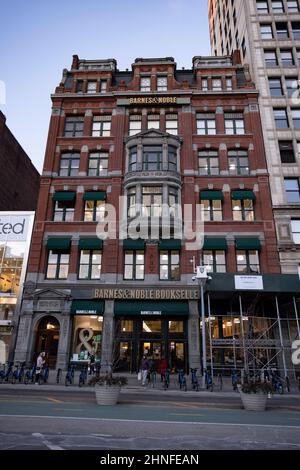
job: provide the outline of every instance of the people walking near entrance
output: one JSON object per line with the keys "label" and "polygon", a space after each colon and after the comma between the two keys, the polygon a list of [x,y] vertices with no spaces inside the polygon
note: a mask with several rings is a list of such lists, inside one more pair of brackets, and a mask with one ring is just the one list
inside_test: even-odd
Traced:
{"label": "people walking near entrance", "polygon": [[161,375],[161,382],[163,382],[166,371],[168,368],[168,364],[167,360],[163,357],[162,357],[158,364],[157,372]]}
{"label": "people walking near entrance", "polygon": [[148,372],[149,368],[149,362],[146,356],[144,355],[141,361],[140,368],[142,376],[142,386],[145,386],[147,381]]}
{"label": "people walking near entrance", "polygon": [[37,360],[36,364],[35,379],[35,384],[38,384],[39,382],[39,378],[42,371],[42,369],[45,363],[45,352],[41,352],[38,357]]}

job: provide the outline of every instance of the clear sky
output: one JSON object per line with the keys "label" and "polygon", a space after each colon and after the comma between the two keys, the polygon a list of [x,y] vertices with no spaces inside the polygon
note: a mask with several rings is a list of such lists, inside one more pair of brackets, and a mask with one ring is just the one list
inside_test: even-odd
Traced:
{"label": "clear sky", "polygon": [[84,59],[97,59],[116,58],[119,70],[130,69],[136,57],[174,57],[178,67],[191,68],[193,55],[210,55],[208,25],[207,0],[152,0],[148,3],[142,0],[29,0],[1,0],[0,21],[0,80],[6,84],[6,104],[0,103],[0,108],[7,118],[7,124],[31,159],[38,170],[42,170],[51,106],[50,95],[59,83],[63,68],[70,68],[73,53]]}

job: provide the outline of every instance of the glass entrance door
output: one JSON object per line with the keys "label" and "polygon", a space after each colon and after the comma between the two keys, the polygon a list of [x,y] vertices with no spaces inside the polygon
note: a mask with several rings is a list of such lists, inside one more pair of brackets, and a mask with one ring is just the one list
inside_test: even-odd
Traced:
{"label": "glass entrance door", "polygon": [[144,341],[142,342],[141,343],[141,348],[140,352],[141,358],[144,354],[145,355],[154,359],[155,360],[160,360],[162,356],[162,342],[148,341]]}
{"label": "glass entrance door", "polygon": [[175,371],[179,369],[183,369],[186,370],[187,366],[186,356],[187,357],[185,349],[185,343],[183,342],[169,341],[168,347],[169,357],[169,364],[171,371]]}

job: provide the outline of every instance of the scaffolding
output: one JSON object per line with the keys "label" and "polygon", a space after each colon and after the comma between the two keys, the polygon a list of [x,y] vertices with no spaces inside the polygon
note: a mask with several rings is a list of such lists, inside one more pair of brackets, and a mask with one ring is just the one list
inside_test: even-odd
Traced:
{"label": "scaffolding", "polygon": [[264,302],[267,297],[260,293],[251,296],[251,300],[243,294],[235,294],[234,301],[236,308],[228,312],[219,314],[217,309],[213,307],[211,294],[207,292],[207,309],[208,315],[206,319],[207,325],[206,331],[207,337],[207,363],[213,375],[230,375],[233,370],[242,370],[247,374],[254,375],[258,374],[262,375],[264,371],[276,370],[281,377],[295,379],[300,378],[300,367],[292,364],[292,343],[300,337],[299,316],[297,304],[298,300],[294,297],[288,297],[280,298],[276,295],[268,296],[267,300],[270,305],[265,309]]}

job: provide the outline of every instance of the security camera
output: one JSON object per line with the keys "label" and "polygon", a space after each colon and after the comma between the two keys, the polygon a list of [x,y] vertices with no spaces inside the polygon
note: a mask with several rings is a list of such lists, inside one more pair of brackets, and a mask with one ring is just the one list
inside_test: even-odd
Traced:
{"label": "security camera", "polygon": [[193,276],[192,279],[193,282],[195,282],[197,278],[195,277],[197,276]]}

